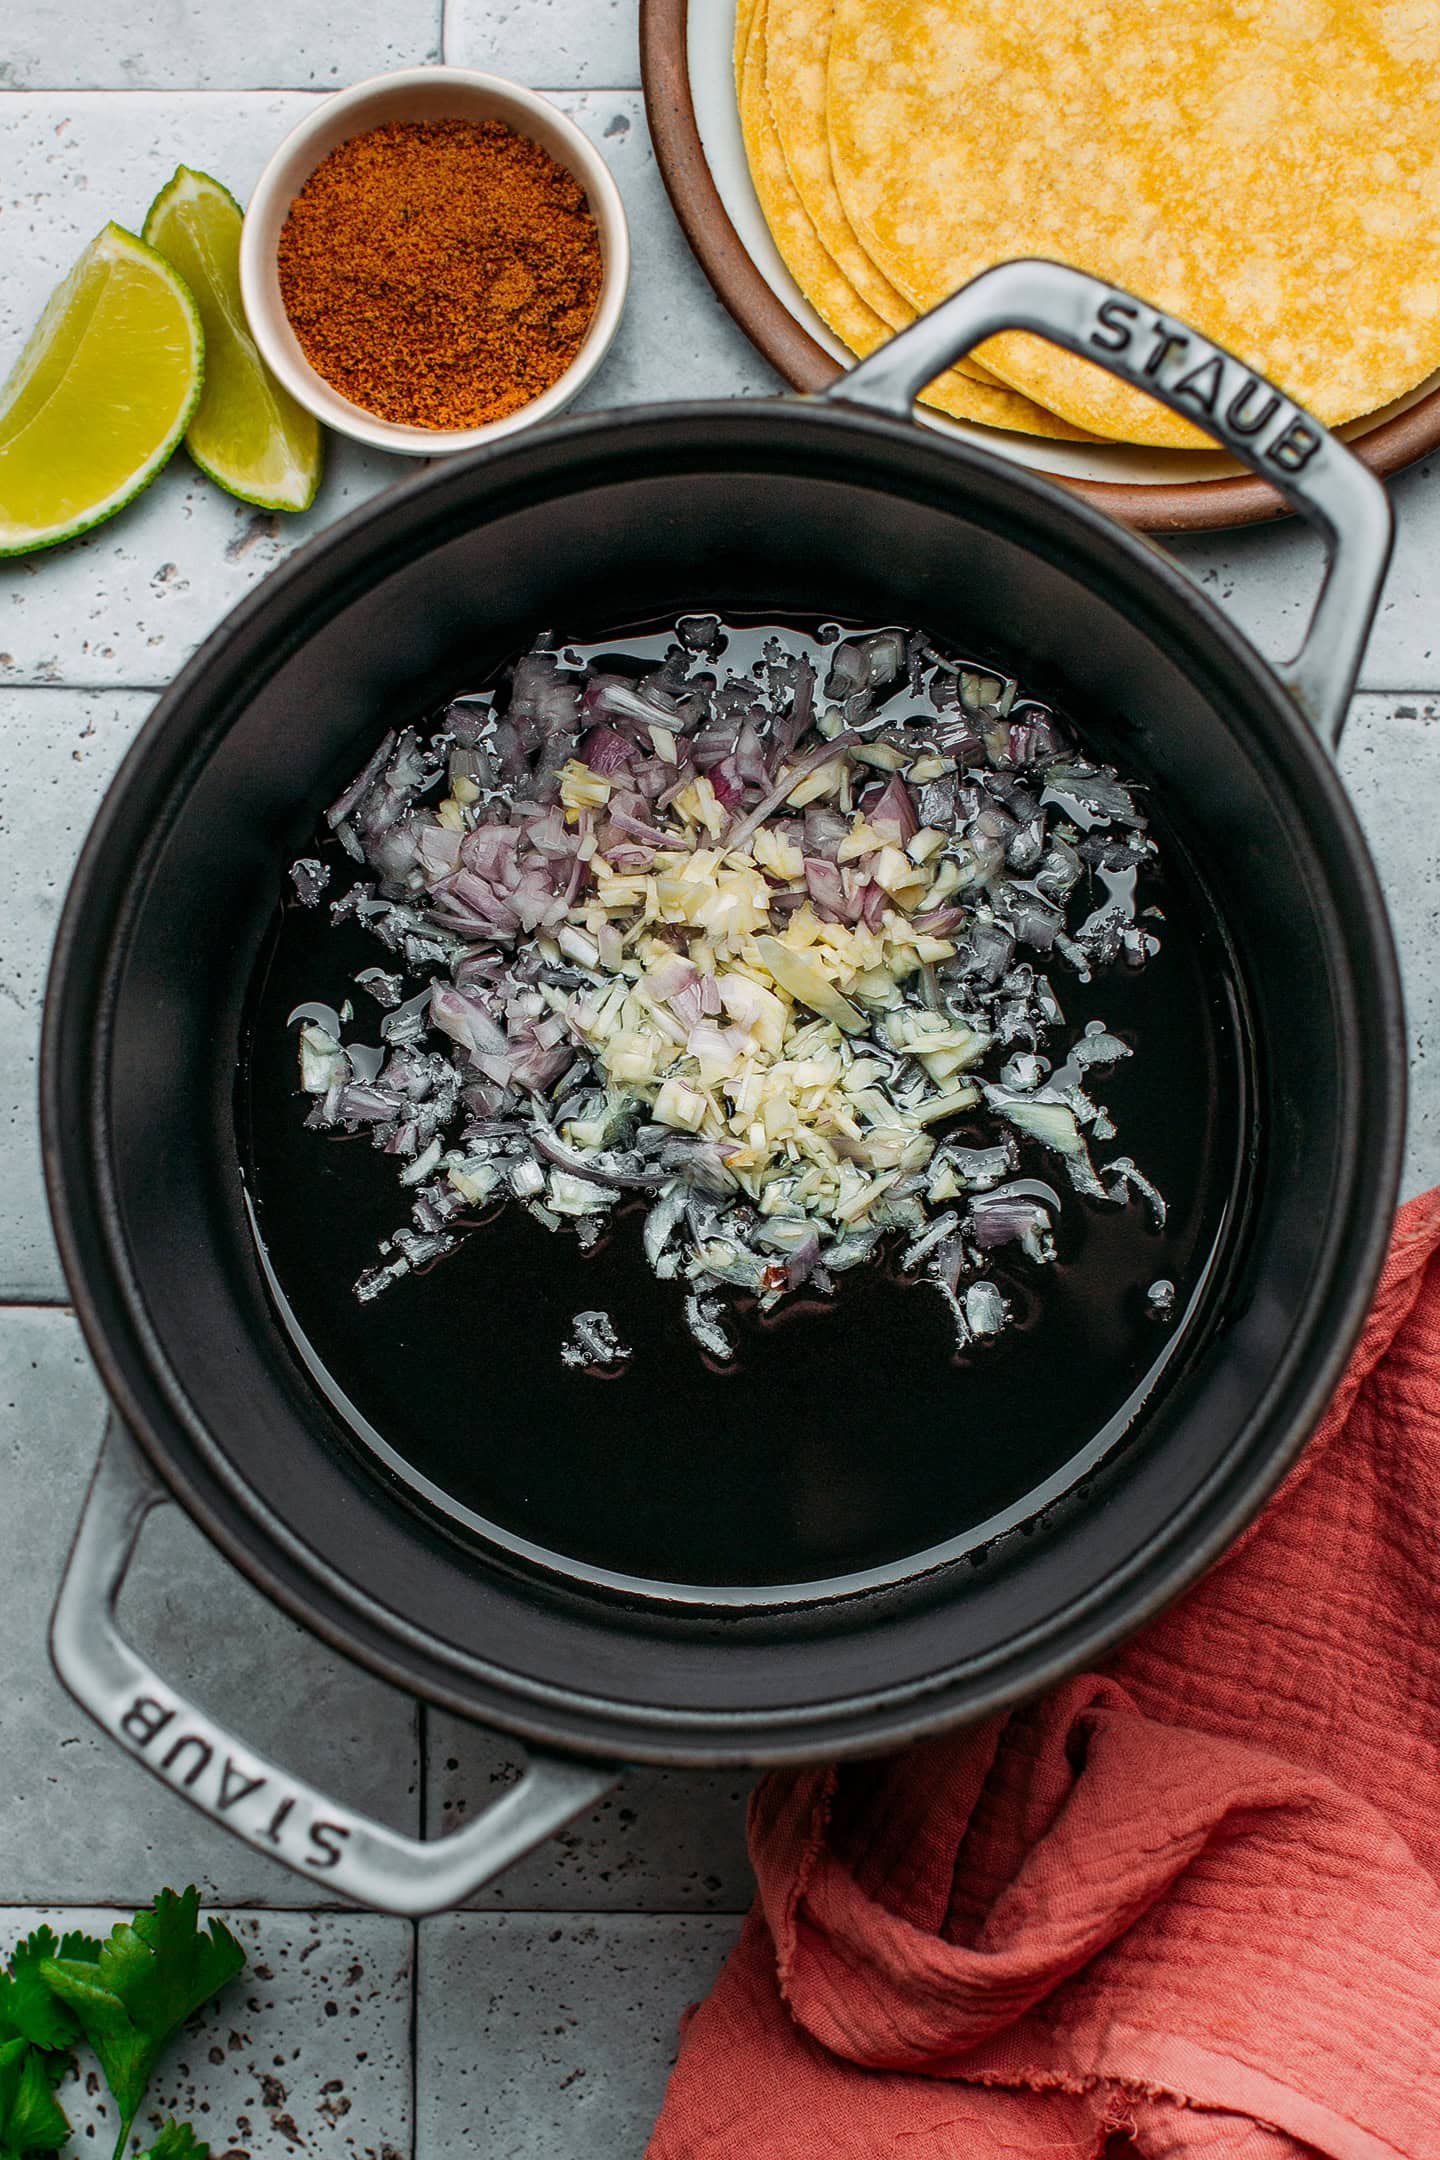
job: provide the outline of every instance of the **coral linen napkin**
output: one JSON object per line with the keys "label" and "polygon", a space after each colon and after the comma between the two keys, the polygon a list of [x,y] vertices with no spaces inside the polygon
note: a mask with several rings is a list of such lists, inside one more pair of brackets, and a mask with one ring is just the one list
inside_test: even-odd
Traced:
{"label": "coral linen napkin", "polygon": [[1403,1210],[1366,1334],[1320,1432],[1267,1512],[1196,1590],[1108,1664],[1023,1710],[877,1763],[766,1776],[752,1801],[750,1834],[760,1896],[716,1989],[690,2020],[649,2160],[1092,2160],[1117,2151],[1177,2160],[1440,2160],[1440,1191]]}

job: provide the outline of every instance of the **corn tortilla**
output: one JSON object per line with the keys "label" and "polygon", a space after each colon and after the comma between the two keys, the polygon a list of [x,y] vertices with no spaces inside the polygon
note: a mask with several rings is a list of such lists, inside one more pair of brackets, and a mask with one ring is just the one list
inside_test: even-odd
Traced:
{"label": "corn tortilla", "polygon": [[915,311],[865,253],[850,226],[834,184],[826,120],[826,98],[830,33],[835,0],[767,0],[765,43],[766,81],[774,121],[793,183],[824,247],[860,295],[885,322],[898,329],[914,319]]}
{"label": "corn tortilla", "polygon": [[[1440,367],[1440,46],[1432,0],[1025,0],[836,0],[826,101],[834,180],[865,250],[913,305],[923,310],[992,263],[1015,256],[1052,255],[1120,283],[1225,344],[1332,425],[1373,412]],[[1205,441],[1196,429],[1090,365],[1035,339],[1011,334],[983,349],[996,374],[1082,426],[1121,440],[1171,445]]]}
{"label": "corn tortilla", "polygon": [[734,38],[734,70],[737,94],[742,90],[745,56],[751,22],[757,0],[736,0],[736,16]]}
{"label": "corn tortilla", "polygon": [[[846,216],[832,174],[826,116],[828,61],[834,0],[766,0],[765,69],[772,114],[792,181],[822,246],[862,300],[894,330],[913,322],[916,311],[865,254]],[[967,358],[957,363],[957,371],[993,385],[997,379],[980,363]]]}
{"label": "corn tortilla", "polygon": [[[741,117],[750,167],[760,204],[785,266],[827,325],[856,353],[863,356],[890,337],[892,329],[849,287],[822,246],[792,184],[772,118],[765,84],[764,55],[766,0],[754,0],[741,83]],[[1003,385],[977,383],[950,370],[923,393],[923,401],[957,418],[1024,433],[1073,439],[1077,431]]]}

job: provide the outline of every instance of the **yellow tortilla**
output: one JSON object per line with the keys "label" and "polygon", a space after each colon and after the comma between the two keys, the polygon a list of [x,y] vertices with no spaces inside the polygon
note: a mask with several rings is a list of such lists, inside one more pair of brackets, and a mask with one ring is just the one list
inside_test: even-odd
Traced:
{"label": "yellow tortilla", "polygon": [[914,319],[915,311],[865,253],[853,232],[834,184],[826,120],[828,60],[834,0],[767,0],[765,40],[766,80],[774,121],[794,186],[823,246],[862,298],[887,323],[898,329]]}
{"label": "yellow tortilla", "polygon": [[[795,189],[809,216],[821,244],[862,300],[892,328],[901,329],[915,319],[915,311],[865,253],[850,224],[834,182],[826,120],[828,61],[834,0],[766,0],[765,69],[772,114]],[[993,385],[997,379],[987,368],[967,357],[957,362],[957,371]]]}
{"label": "yellow tortilla", "polygon": [[[822,246],[790,179],[764,85],[766,0],[754,0],[741,83],[741,116],[751,174],[764,215],[787,269],[825,322],[853,351],[863,356],[891,336],[891,328],[853,291]],[[923,393],[923,401],[957,418],[1031,434],[1073,438],[1077,431],[1005,386],[979,383],[949,370]]]}
{"label": "yellow tortilla", "polygon": [[[1230,347],[1331,425],[1362,416],[1410,389],[1440,365],[1440,45],[1434,0],[836,0],[826,104],[835,181],[865,250],[914,306],[923,310],[992,263],[1016,256],[1056,256],[1121,284]],[[1146,398],[1042,340],[1011,334],[983,348],[995,373],[1079,425],[1125,441],[1188,446],[1208,439]]]}
{"label": "yellow tortilla", "polygon": [[757,0],[736,0],[736,15],[734,39],[734,69],[737,94],[741,91],[743,84],[743,72],[749,32]]}

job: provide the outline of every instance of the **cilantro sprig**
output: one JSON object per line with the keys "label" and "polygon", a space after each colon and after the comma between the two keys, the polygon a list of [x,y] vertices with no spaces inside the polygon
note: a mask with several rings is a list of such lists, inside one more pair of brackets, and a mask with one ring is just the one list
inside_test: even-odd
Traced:
{"label": "cilantro sprig", "polygon": [[[114,2160],[121,2160],[158,2060],[181,2025],[245,1967],[244,1953],[229,1931],[215,1918],[200,1929],[198,1892],[193,1886],[182,1893],[165,1890],[130,1922],[120,1923],[103,1943],[76,1931],[59,1938],[45,1926],[18,1945],[0,1976],[0,2160],[59,2153],[70,2139],[70,2125],[54,2090],[74,2067],[74,2049],[83,2042],[95,2052],[121,2119]],[[208,2149],[189,2125],[167,2121],[143,2160],[209,2160]]]}
{"label": "cilantro sprig", "polygon": [[67,2142],[71,2130],[67,2118],[54,2097],[43,2054],[21,2037],[0,2044],[0,2152],[6,2159],[31,2153],[54,2153]]}
{"label": "cilantro sprig", "polygon": [[171,2118],[163,2125],[152,2147],[145,2153],[137,2156],[137,2160],[209,2160],[209,2146],[197,2138],[191,2124],[178,2122]]}

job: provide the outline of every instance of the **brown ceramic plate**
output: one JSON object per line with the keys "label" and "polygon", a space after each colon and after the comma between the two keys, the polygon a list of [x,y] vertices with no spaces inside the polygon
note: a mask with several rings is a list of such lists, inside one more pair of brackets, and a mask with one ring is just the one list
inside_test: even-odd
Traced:
{"label": "brown ceramic plate", "polygon": [[[814,314],[778,259],[750,184],[733,83],[734,0],[640,0],[640,34],[644,94],[656,156],[677,216],[720,299],[764,356],[795,389],[814,392],[832,382],[845,366],[844,350]],[[1149,450],[1128,445],[1063,445],[927,415],[926,421],[1055,478],[1098,507],[1140,529],[1163,533],[1207,531],[1261,522],[1289,514],[1280,496],[1217,452]],[[1434,377],[1407,399],[1341,431],[1372,470],[1386,478],[1440,445],[1440,377]]]}

